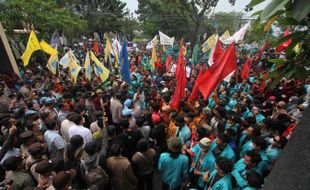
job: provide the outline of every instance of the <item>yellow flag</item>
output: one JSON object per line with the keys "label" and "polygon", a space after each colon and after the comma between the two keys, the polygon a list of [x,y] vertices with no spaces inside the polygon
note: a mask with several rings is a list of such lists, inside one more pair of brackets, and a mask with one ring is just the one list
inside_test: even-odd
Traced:
{"label": "yellow flag", "polygon": [[107,62],[109,56],[111,51],[112,51],[112,49],[110,41],[108,37],[106,39],[106,46],[104,52],[105,50],[105,58],[104,56],[105,62]]}
{"label": "yellow flag", "polygon": [[230,37],[230,34],[228,30],[227,30],[221,35],[220,39],[223,40],[225,40]]}
{"label": "yellow flag", "polygon": [[80,65],[78,65],[76,61],[69,52],[69,57],[70,61],[69,65],[71,80],[72,80],[74,84],[75,83],[77,82],[77,78],[79,73],[81,69]]}
{"label": "yellow flag", "polygon": [[57,53],[55,54],[50,56],[49,60],[48,61],[47,68],[55,75],[57,72],[57,66],[59,62],[58,58],[58,54]]}
{"label": "yellow flag", "polygon": [[217,37],[214,33],[213,35],[209,37],[203,45],[202,50],[204,52],[206,52],[210,49],[214,47],[215,47],[217,41]]}
{"label": "yellow flag", "polygon": [[272,25],[276,20],[278,17],[278,15],[275,16],[269,19],[265,26],[264,27],[264,32],[266,32],[270,29]]}
{"label": "yellow flag", "polygon": [[89,52],[87,52],[86,55],[84,67],[85,69],[85,74],[86,80],[87,78],[90,82],[91,78],[91,74],[93,69],[92,68],[90,64],[90,61]]}
{"label": "yellow flag", "polygon": [[41,40],[40,45],[42,50],[47,53],[51,55],[53,55],[58,53],[56,49],[53,48],[47,43],[43,40]]}
{"label": "yellow flag", "polygon": [[187,48],[183,45],[182,46],[183,52],[183,56],[186,56],[187,52]]}
{"label": "yellow flag", "polygon": [[154,44],[152,49],[152,53],[151,57],[150,64],[154,70],[155,67],[155,63],[157,59],[156,49],[156,45]]}
{"label": "yellow flag", "polygon": [[21,57],[22,60],[24,64],[24,66],[27,66],[29,62],[31,56],[33,52],[34,52],[41,49],[39,42],[36,36],[34,31],[32,30],[29,37],[26,49],[22,56]]}
{"label": "yellow flag", "polygon": [[115,56],[115,68],[120,68],[118,67],[119,59],[119,52],[117,51],[114,52]]}
{"label": "yellow flag", "polygon": [[95,68],[97,73],[101,79],[103,83],[109,76],[110,70],[105,67],[98,59],[91,50],[90,53],[90,59],[94,61],[95,65]]}
{"label": "yellow flag", "polygon": [[297,43],[295,47],[292,49],[297,53],[295,54],[300,54],[301,50],[301,43]]}

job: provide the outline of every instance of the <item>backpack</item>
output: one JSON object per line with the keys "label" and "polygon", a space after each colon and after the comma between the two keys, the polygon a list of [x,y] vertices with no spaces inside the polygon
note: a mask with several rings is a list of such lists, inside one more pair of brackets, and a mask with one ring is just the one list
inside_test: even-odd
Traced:
{"label": "backpack", "polygon": [[109,178],[107,173],[98,165],[96,165],[98,166],[89,170],[85,164],[85,163],[83,160],[81,166],[83,171],[85,171],[84,174],[84,179],[88,187],[95,185],[99,188],[102,187],[104,187],[108,182]]}

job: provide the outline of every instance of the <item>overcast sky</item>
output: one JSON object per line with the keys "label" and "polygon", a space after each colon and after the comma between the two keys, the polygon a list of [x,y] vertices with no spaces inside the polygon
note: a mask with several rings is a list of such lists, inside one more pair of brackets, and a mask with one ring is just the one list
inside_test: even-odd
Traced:
{"label": "overcast sky", "polygon": [[[236,2],[234,6],[230,6],[232,5],[227,1],[229,0],[219,0],[219,1],[216,7],[215,8],[215,12],[230,12],[234,11],[238,12],[240,11],[244,12],[245,6],[252,0],[236,0]],[[134,13],[133,12],[138,9],[138,1],[136,0],[122,0],[122,1],[127,3],[127,8],[129,8],[130,12]],[[245,14],[249,17],[252,13],[262,9],[272,0],[267,0],[266,3],[263,3],[255,7],[255,8],[252,12],[248,13]]]}

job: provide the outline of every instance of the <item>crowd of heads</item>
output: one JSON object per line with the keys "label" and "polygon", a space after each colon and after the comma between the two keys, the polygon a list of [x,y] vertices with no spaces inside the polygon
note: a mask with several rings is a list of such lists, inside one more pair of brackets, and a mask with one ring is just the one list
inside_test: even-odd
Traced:
{"label": "crowd of heads", "polygon": [[[159,58],[154,69],[145,68],[145,64],[150,58],[150,54],[143,51],[137,52],[133,51],[130,55],[131,83],[123,82],[117,68],[113,68],[108,80],[101,82],[100,78],[94,75],[91,81],[85,79],[83,70],[79,75],[76,83],[72,83],[66,71],[61,69],[53,76],[39,61],[32,63],[26,68],[20,67],[21,77],[2,75],[0,87],[0,100],[1,148],[0,152],[1,178],[8,189],[107,189],[153,189],[153,173],[162,172],[162,189],[178,189],[182,187],[201,189],[215,189],[219,186],[230,189],[261,188],[265,179],[269,174],[298,123],[304,110],[308,107],[310,95],[309,80],[288,79],[283,78],[275,88],[270,88],[270,80],[263,77],[259,72],[268,73],[271,67],[268,58],[274,55],[267,51],[259,64],[253,62],[249,78],[243,80],[240,75],[244,57],[238,57],[238,70],[234,73],[229,82],[225,81],[221,82],[208,99],[204,100],[201,95],[197,100],[190,101],[189,97],[194,87],[196,79],[204,61],[195,64],[186,57],[185,61],[188,75],[185,98],[181,100],[179,110],[174,110],[169,106],[176,86],[175,73],[176,60],[171,63],[171,68],[167,68],[164,62]],[[71,48],[78,59],[83,62],[86,49],[80,48]]]}

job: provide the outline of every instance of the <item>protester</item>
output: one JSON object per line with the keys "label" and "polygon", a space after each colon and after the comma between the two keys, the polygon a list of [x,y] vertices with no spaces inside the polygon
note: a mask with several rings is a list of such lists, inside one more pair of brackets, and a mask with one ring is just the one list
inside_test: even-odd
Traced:
{"label": "protester", "polygon": [[[102,50],[105,45],[98,41],[99,50],[95,53],[103,67],[91,61],[92,73],[88,73],[91,69],[82,69],[75,78],[71,64],[74,60],[83,67],[86,54],[91,51],[93,42],[87,40],[81,44],[58,47],[58,54],[70,52],[69,70],[62,62],[57,68],[56,74],[52,74],[44,61],[38,59],[24,67],[18,62],[21,78],[1,75],[0,90],[0,164],[0,178],[12,189],[38,188],[43,189],[96,189],[119,190],[183,189],[192,188],[199,189],[237,189],[252,190],[261,188],[302,117],[309,104],[310,96],[309,77],[305,80],[283,78],[275,87],[271,89],[272,76],[266,77],[270,71],[268,58],[278,56],[267,49],[259,65],[251,58],[248,76],[242,70],[244,55],[248,53],[255,57],[254,51],[247,52],[240,43],[235,45],[238,63],[230,79],[199,81],[200,72],[206,74],[221,67],[215,65],[210,67],[205,56],[200,57],[197,61],[189,60],[190,53],[179,59],[177,53],[181,46],[165,47],[170,51],[162,52],[155,61],[141,43],[135,48],[128,48],[129,60],[117,59],[117,51],[110,54],[111,58],[103,62],[104,54]],[[209,96],[205,96],[205,88],[201,88],[200,83],[207,83],[206,88],[212,86]],[[103,77],[105,66],[111,72]],[[123,70],[126,63],[130,63],[128,72]],[[170,63],[164,63],[167,56],[172,59]],[[236,55],[230,54],[226,57],[230,59]],[[161,184],[158,184],[159,175],[161,175]],[[222,51],[232,50],[230,46]],[[213,72],[209,77],[217,76]],[[179,80],[184,75],[184,81]],[[123,77],[127,72],[128,78]],[[90,78],[85,75],[90,74]]]}
{"label": "protester", "polygon": [[187,175],[187,172],[189,168],[188,162],[188,158],[185,155],[181,154],[182,143],[181,142],[179,138],[175,137],[170,137],[167,142],[168,152],[164,153],[161,154],[160,157],[158,165],[158,169],[163,173],[162,180],[162,189],[165,190],[171,189],[176,190],[180,190],[181,186],[182,180],[184,180]]}

